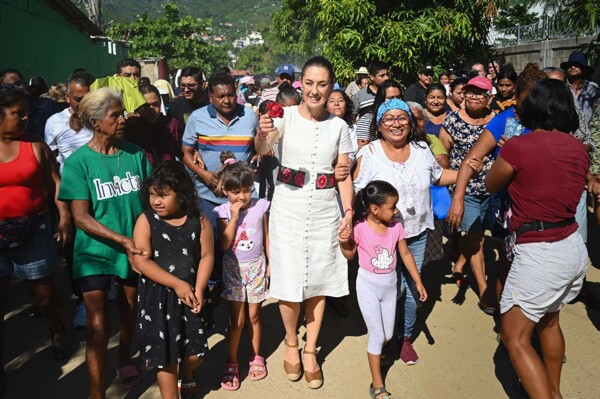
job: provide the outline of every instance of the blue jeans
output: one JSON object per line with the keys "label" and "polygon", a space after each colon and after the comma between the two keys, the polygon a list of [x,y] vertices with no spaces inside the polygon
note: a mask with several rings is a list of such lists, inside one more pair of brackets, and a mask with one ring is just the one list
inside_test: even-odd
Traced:
{"label": "blue jeans", "polygon": [[[398,278],[399,286],[398,291],[402,290],[405,291],[403,328],[399,328],[399,337],[402,338],[403,336],[410,337],[417,317],[417,302],[419,295],[415,283],[404,266],[402,269],[402,278]],[[416,236],[407,239],[408,247],[414,258],[419,273],[421,273],[424,258],[427,239],[427,230]]]}

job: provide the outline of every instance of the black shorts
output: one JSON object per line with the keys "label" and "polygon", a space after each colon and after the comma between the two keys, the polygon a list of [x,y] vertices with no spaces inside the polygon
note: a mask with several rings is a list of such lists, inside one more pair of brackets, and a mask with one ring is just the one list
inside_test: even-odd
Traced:
{"label": "black shorts", "polygon": [[100,290],[101,291],[109,291],[114,277],[114,281],[124,286],[131,287],[137,286],[138,282],[138,275],[136,274],[129,278],[125,279],[109,274],[102,274],[98,275],[94,275],[82,277],[76,280],[79,286],[82,293]]}

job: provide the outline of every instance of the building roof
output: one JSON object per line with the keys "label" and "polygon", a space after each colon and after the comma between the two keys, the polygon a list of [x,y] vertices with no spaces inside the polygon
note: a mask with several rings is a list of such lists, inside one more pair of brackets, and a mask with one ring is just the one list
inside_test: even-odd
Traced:
{"label": "building roof", "polygon": [[62,15],[72,24],[82,31],[91,36],[97,36],[104,35],[104,32],[95,24],[76,6],[69,0],[45,0],[48,5],[59,12]]}

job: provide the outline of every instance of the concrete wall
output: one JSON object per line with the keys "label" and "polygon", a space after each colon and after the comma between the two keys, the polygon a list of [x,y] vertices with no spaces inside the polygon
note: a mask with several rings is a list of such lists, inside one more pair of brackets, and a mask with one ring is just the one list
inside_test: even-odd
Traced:
{"label": "concrete wall", "polygon": [[517,72],[521,71],[528,62],[535,62],[539,64],[541,68],[548,67],[559,67],[561,63],[567,60],[571,52],[590,42],[593,37],[582,37],[580,38],[571,38],[551,40],[547,40],[539,42],[516,45],[505,47],[501,47],[494,49],[494,54],[504,57],[505,61],[512,64],[515,68]]}
{"label": "concrete wall", "polygon": [[0,69],[12,68],[19,70],[27,80],[36,75],[42,75],[48,84],[55,82],[65,82],[70,73],[77,68],[84,68],[97,77],[107,76],[114,74],[116,64],[128,55],[126,49],[112,42],[104,40],[92,40],[86,33],[81,31],[70,23],[59,13],[42,0],[0,0],[0,36],[2,40],[2,56],[0,56]]}

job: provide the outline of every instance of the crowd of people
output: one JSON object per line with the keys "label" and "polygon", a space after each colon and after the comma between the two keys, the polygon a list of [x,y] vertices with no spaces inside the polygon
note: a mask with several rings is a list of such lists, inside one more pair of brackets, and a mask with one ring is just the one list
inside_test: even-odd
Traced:
{"label": "crowd of people", "polygon": [[[60,304],[54,278],[58,256],[64,257],[77,301],[73,326],[87,330],[86,359],[91,399],[105,398],[109,333],[108,305],[115,298],[120,319],[117,375],[122,387],[129,390],[141,382],[139,366],[154,368],[162,398],[192,398],[197,390],[194,373],[209,351],[207,337],[214,324],[215,299],[220,296],[228,305],[227,356],[219,385],[232,392],[241,388],[239,346],[249,344],[248,379],[254,382],[268,377],[267,361],[261,354],[261,306],[267,298],[276,298],[285,332],[283,372],[291,382],[304,378],[307,387],[318,390],[324,382],[318,355],[318,340],[327,304],[344,316],[350,284],[355,285],[358,303],[368,331],[367,355],[371,376],[367,393],[374,399],[391,399],[380,367],[389,350],[399,350],[400,361],[411,366],[420,360],[413,343],[420,304],[429,298],[420,274],[426,263],[443,258],[452,259],[452,276],[459,290],[474,286],[482,312],[500,317],[500,336],[525,391],[533,398],[558,398],[565,345],[559,321],[560,309],[577,299],[597,308],[600,301],[585,288],[588,204],[600,222],[600,88],[589,79],[593,71],[583,53],[575,52],[558,68],[542,69],[531,63],[518,73],[512,65],[474,63],[469,70],[440,72],[428,64],[419,69],[416,82],[405,88],[392,78],[389,66],[379,60],[357,70],[357,80],[339,89],[331,62],[320,55],[308,60],[299,73],[291,63],[278,67],[276,79],[246,76],[236,79],[226,67],[206,77],[200,67],[182,68],[175,86],[163,79],[151,84],[135,59],[123,59],[114,76],[96,79],[89,71],[75,69],[64,83],[47,88],[41,76],[26,84],[21,72],[11,69],[0,70],[0,314],[6,314],[8,285],[12,277],[26,281],[35,307],[48,323],[54,359],[66,359],[73,353],[68,331],[59,316]],[[486,265],[483,243],[490,239],[498,249],[500,262]],[[486,267],[500,270],[495,290],[488,286]],[[307,325],[303,348],[299,350],[298,322]],[[3,352],[4,317],[0,317],[0,360]],[[531,344],[535,334],[541,341],[542,358]],[[349,281],[349,267],[359,267],[356,281]],[[141,365],[132,359],[132,348],[140,349]],[[0,395],[8,381],[0,370]],[[250,343],[240,340],[246,326]],[[465,268],[471,268],[474,281],[468,279]]]}

